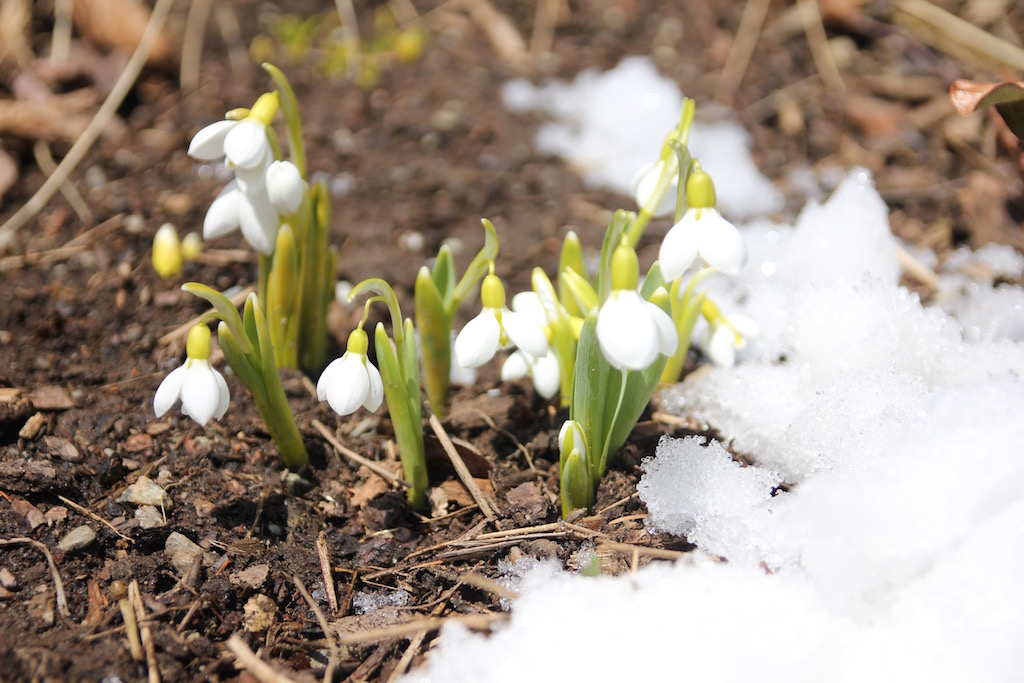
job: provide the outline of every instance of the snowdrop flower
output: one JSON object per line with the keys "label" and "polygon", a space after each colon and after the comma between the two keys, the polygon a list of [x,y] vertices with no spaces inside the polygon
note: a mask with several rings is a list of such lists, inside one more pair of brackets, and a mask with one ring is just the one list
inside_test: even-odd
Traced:
{"label": "snowdrop flower", "polygon": [[273,161],[267,168],[265,176],[265,182],[269,199],[279,214],[286,215],[295,213],[298,209],[302,199],[305,187],[304,182],[298,169],[294,164],[288,161]]}
{"label": "snowdrop flower", "polygon": [[702,349],[709,359],[716,365],[724,367],[731,367],[735,364],[736,356],[736,351],[746,347],[746,339],[756,337],[760,329],[755,321],[743,315],[736,315],[726,319],[722,314],[710,320],[699,341]]}
{"label": "snowdrop flower", "polygon": [[367,358],[368,336],[360,326],[350,333],[345,354],[328,365],[319,378],[317,385],[317,394],[320,401],[327,400],[332,409],[342,416],[351,414],[361,406],[372,412],[380,406],[384,397],[383,383],[379,371]]}
{"label": "snowdrop flower", "polygon": [[[501,379],[506,382],[518,380],[531,375],[535,390],[544,398],[550,400],[559,391],[561,375],[557,357],[550,352],[539,358],[521,349],[517,349],[506,360],[501,369]],[[546,316],[539,295],[533,291],[517,293],[512,300],[512,310],[527,317],[543,328],[546,324]]]}
{"label": "snowdrop flower", "polygon": [[660,247],[659,257],[662,273],[666,281],[671,281],[683,274],[699,257],[709,266],[731,275],[737,274],[746,262],[746,252],[742,237],[734,225],[722,217],[715,207],[715,196],[713,183],[709,175],[697,167],[687,179],[686,189],[689,207],[681,219],[667,233]]}
{"label": "snowdrop flower", "polygon": [[267,136],[267,127],[273,119],[279,107],[279,98],[276,92],[261,95],[246,116],[239,120],[229,119],[210,124],[199,131],[190,143],[188,154],[197,160],[214,161],[226,156],[229,163],[237,169],[259,169],[261,174],[273,156]]}
{"label": "snowdrop flower", "polygon": [[221,419],[229,406],[230,396],[226,382],[221,374],[212,368],[209,360],[211,335],[209,328],[203,323],[192,327],[189,333],[186,346],[187,357],[184,364],[171,372],[160,384],[154,398],[154,410],[157,418],[162,417],[180,398],[182,413],[204,426],[212,418]]}
{"label": "snowdrop flower", "polygon": [[639,269],[636,253],[624,238],[613,252],[611,274],[611,292],[598,313],[596,333],[601,351],[610,364],[617,369],[644,370],[654,362],[659,354],[670,355],[676,350],[678,340],[676,331],[670,316],[658,306],[644,299],[637,290]]}
{"label": "snowdrop flower", "polygon": [[505,307],[505,290],[499,278],[493,272],[484,277],[481,289],[482,311],[461,330],[455,340],[454,351],[459,365],[464,368],[478,367],[491,359],[499,349],[514,345],[537,358],[548,355],[547,339],[541,326],[525,315],[511,311]]}
{"label": "snowdrop flower", "polygon": [[587,456],[587,446],[585,437],[583,433],[582,428],[578,422],[574,420],[566,420],[561,427],[558,438],[559,450],[566,455],[574,449],[578,450],[585,460]]}
{"label": "snowdrop flower", "polygon": [[[661,175],[665,167],[665,160],[660,160],[644,168],[637,172],[632,181],[633,192],[637,206],[643,208],[651,198],[654,192]],[[660,203],[652,211],[652,217],[660,217],[668,215],[674,210],[676,203],[679,178],[678,173],[674,173]]]}

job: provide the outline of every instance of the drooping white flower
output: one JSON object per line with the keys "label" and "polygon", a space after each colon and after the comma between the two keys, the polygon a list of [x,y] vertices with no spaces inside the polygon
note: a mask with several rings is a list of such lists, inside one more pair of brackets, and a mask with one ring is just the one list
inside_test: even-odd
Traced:
{"label": "drooping white flower", "polygon": [[710,176],[700,168],[691,173],[687,181],[687,195],[690,205],[684,215],[666,234],[659,251],[659,261],[664,279],[670,281],[680,276],[699,258],[708,265],[730,275],[736,275],[746,262],[746,249],[740,232],[733,224],[722,217],[715,207],[714,189]]}
{"label": "drooping white flower", "polygon": [[670,355],[675,351],[678,339],[671,317],[658,306],[644,299],[637,289],[639,268],[635,251],[624,238],[613,253],[611,275],[611,292],[598,313],[596,333],[601,351],[610,364],[617,369],[644,370],[654,362],[659,354]]}
{"label": "drooping white flower", "polygon": [[222,120],[206,126],[197,133],[190,143],[188,154],[194,158],[206,161],[213,161],[225,157],[229,163],[237,169],[260,169],[261,173],[272,158],[272,153],[267,135],[267,127],[273,119],[279,106],[279,96],[275,93],[264,93],[257,101],[244,118]]}
{"label": "drooping white flower", "polygon": [[302,199],[304,190],[304,183],[298,168],[292,163],[288,161],[274,161],[266,168],[265,182],[269,199],[279,214],[287,215],[295,213],[298,209]]}
{"label": "drooping white flower", "polygon": [[157,418],[162,417],[180,398],[182,413],[204,426],[212,418],[220,419],[225,414],[230,402],[229,389],[223,376],[210,365],[210,330],[203,323],[190,329],[187,344],[187,357],[185,363],[167,375],[158,388],[154,398],[154,410]]}
{"label": "drooping white flower", "polygon": [[[661,160],[638,171],[632,181],[633,192],[637,206],[641,208],[649,201],[656,188],[659,179],[665,167],[665,162]],[[658,206],[653,209],[652,216],[659,217],[669,215],[675,209],[677,197],[679,177],[676,171],[671,179]]]}
{"label": "drooping white flower", "polygon": [[501,369],[501,381],[515,381],[530,375],[533,385],[538,394],[548,400],[552,399],[557,393],[560,387],[561,375],[557,357],[550,352],[544,356],[538,358],[521,349],[517,349],[504,362]]}
{"label": "drooping white flower", "polygon": [[755,337],[759,332],[759,327],[755,321],[743,315],[735,315],[728,318],[720,316],[710,321],[699,338],[699,345],[706,355],[714,364],[724,367],[731,367],[735,364],[737,351],[745,348],[747,339]]}
{"label": "drooping white flower", "polygon": [[368,338],[363,328],[357,328],[350,333],[346,353],[328,365],[319,378],[317,385],[317,394],[320,401],[327,400],[332,409],[342,416],[351,414],[361,406],[372,412],[378,409],[384,398],[382,378],[378,370],[367,358]]}
{"label": "drooping white flower", "polygon": [[459,365],[464,368],[478,367],[491,359],[499,349],[514,345],[538,358],[548,355],[547,338],[542,328],[527,316],[508,309],[505,305],[505,292],[499,278],[492,273],[484,278],[481,290],[482,309],[480,314],[467,323],[456,337],[454,351]]}
{"label": "drooping white flower", "polygon": [[228,183],[210,206],[204,220],[203,233],[204,239],[211,239],[225,235],[240,227],[245,240],[255,249],[265,254],[270,254],[274,249],[280,222],[278,214],[266,192],[247,192],[243,190],[236,179]]}

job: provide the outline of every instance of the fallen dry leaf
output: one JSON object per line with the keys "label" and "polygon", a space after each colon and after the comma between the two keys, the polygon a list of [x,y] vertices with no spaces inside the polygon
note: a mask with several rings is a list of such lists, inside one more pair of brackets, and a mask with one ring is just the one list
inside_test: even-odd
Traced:
{"label": "fallen dry leaf", "polygon": [[1012,132],[1019,138],[1024,140],[1024,82],[1015,82],[1009,81],[994,83],[984,83],[961,79],[954,82],[950,88],[950,98],[957,112],[964,116],[978,109],[994,106]]}

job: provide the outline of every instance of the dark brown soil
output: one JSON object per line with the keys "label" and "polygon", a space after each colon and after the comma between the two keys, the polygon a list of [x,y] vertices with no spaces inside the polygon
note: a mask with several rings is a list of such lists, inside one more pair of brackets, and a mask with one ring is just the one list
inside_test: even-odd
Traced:
{"label": "dark brown soil", "polygon": [[[555,436],[565,413],[537,398],[527,384],[498,388],[497,364],[484,369],[476,386],[459,390],[445,428],[499,505],[498,519],[488,522],[462,488],[434,437],[428,437],[433,481],[447,496],[448,513],[434,520],[409,511],[401,494],[335,453],[312,425],[319,419],[350,449],[394,467],[386,412],[340,419],[311,397],[298,374],[286,375],[286,388],[314,460],[311,468],[287,476],[250,399],[231,378],[232,407],[221,422],[202,429],[176,411],[155,420],[151,398],[162,377],[184,358],[183,337],[161,339],[205,308],[178,288],[191,279],[224,289],[255,282],[256,261],[227,250],[244,246],[239,236],[218,240],[178,278],[160,280],[150,267],[150,243],[158,225],[172,221],[182,233],[200,228],[208,204],[224,184],[184,154],[191,135],[232,108],[247,105],[272,84],[257,66],[234,70],[216,22],[210,22],[197,91],[183,93],[169,70],[146,70],[121,111],[125,128],[100,140],[71,176],[96,218],[85,225],[59,196],[19,233],[0,261],[0,681],[145,680],[155,665],[163,681],[240,678],[226,641],[234,634],[297,680],[320,679],[332,651],[299,585],[305,585],[333,630],[359,632],[416,619],[500,612],[500,593],[472,576],[497,577],[499,560],[550,555],[572,566],[581,548],[608,541],[686,551],[682,540],[647,534],[635,488],[640,464],[663,432],[683,434],[683,427],[644,420],[601,487],[595,513],[569,527],[474,544],[481,533],[543,525],[558,520]],[[330,79],[312,63],[275,58],[296,86],[313,170],[335,182],[332,225],[342,279],[386,278],[411,313],[411,289],[417,268],[446,240],[461,246],[456,259],[463,266],[482,244],[481,217],[493,220],[502,238],[498,269],[511,292],[524,289],[533,265],[553,271],[562,235],[572,225],[590,251],[597,250],[611,209],[631,206],[628,198],[587,191],[563,161],[538,155],[528,145],[538,118],[511,114],[500,107],[499,85],[516,73],[458,4],[413,1],[430,33],[421,60],[384,69],[370,91]],[[789,194],[790,169],[869,167],[892,210],[893,228],[901,237],[944,253],[957,246],[997,241],[1021,247],[1022,191],[1015,150],[1007,153],[998,121],[983,114],[956,119],[944,93],[956,76],[995,81],[1000,72],[958,62],[895,27],[885,3],[829,2],[828,31],[845,90],[825,88],[794,8],[773,2],[739,87],[716,94],[733,102],[738,118],[753,133],[759,164]],[[744,3],[583,0],[565,8],[548,55],[528,75],[570,78],[586,66],[609,68],[627,54],[654,54],[661,69],[702,106],[712,101],[744,10]],[[423,637],[392,636],[342,647],[335,655],[335,680],[385,680],[422,660],[434,631]],[[20,180],[1,198],[0,221],[8,219],[44,181],[32,158],[32,141],[12,136],[1,141],[20,168]],[[133,504],[118,502],[126,488],[144,476],[169,493],[162,525],[143,529]],[[153,659],[133,659],[120,602],[137,582]],[[408,606],[381,611],[376,621],[354,615],[354,594],[399,589],[409,592]],[[267,30],[267,2],[232,0],[245,44]],[[171,534],[183,535],[208,551],[207,560],[181,572],[165,547]],[[1011,43],[1024,37],[1024,10],[975,19]],[[493,2],[528,39],[534,22],[534,3]],[[41,52],[49,43],[49,3],[36,3],[30,44]],[[604,573],[628,571],[634,558],[607,545],[598,555]],[[332,310],[332,339],[341,346],[360,313]],[[97,537],[82,549],[62,552],[57,544],[83,524]],[[325,543],[338,609],[328,603],[317,540]],[[275,612],[261,628],[246,614],[258,597]],[[63,583],[68,614],[61,614],[46,548]],[[331,11],[330,3],[304,2],[288,10],[304,16]],[[938,4],[968,16],[985,3],[945,1]],[[653,246],[670,226],[655,222],[644,242]],[[372,26],[373,7],[356,2],[362,27]],[[12,73],[0,71],[0,97],[11,97]],[[423,236],[422,251],[408,249],[413,232]],[[179,27],[188,8],[178,5],[171,19]],[[461,321],[475,313],[468,301]]]}

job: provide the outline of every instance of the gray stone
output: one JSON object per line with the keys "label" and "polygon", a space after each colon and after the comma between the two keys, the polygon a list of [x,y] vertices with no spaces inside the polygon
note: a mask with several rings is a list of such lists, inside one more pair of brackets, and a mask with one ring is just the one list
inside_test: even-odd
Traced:
{"label": "gray stone", "polygon": [[167,509],[172,507],[171,499],[162,487],[148,477],[144,475],[139,477],[137,481],[128,487],[119,497],[118,501],[135,505],[150,505]]}
{"label": "gray stone", "polygon": [[164,518],[159,509],[151,505],[143,505],[136,509],[135,516],[138,521],[141,528],[145,529],[149,529],[161,527],[165,525]]}
{"label": "gray stone", "polygon": [[172,564],[181,576],[187,576],[190,571],[196,555],[202,556],[202,565],[210,566],[217,560],[217,556],[204,550],[185,536],[177,532],[172,532],[168,537],[165,543],[165,551],[168,555]]}
{"label": "gray stone", "polygon": [[66,553],[74,552],[86,547],[95,541],[96,537],[96,533],[87,525],[82,525],[73,529],[64,536],[58,544],[58,549]]}

